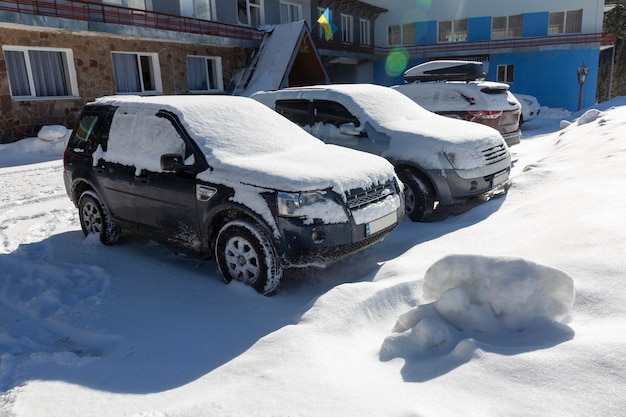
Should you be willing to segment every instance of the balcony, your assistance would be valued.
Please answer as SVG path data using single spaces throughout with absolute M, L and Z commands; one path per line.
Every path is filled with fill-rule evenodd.
M 253 28 L 193 18 L 113 5 L 76 0 L 71 1 L 63 0 L 2 0 L 0 4 L 0 11 L 5 11 L 43 16 L 49 16 L 58 18 L 123 25 L 204 35 L 215 36 L 258 42 L 262 39 L 263 33 Z

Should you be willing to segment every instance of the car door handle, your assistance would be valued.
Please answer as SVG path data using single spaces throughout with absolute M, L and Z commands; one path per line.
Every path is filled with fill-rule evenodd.
M 143 183 L 148 183 L 149 181 L 149 177 L 144 175 L 141 175 L 137 176 L 137 175 L 133 178 L 137 181 Z

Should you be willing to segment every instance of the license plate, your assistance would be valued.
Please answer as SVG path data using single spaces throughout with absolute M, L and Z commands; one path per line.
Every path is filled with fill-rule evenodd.
M 394 212 L 368 223 L 366 223 L 366 236 L 369 236 L 397 223 L 397 212 Z
M 494 178 L 492 180 L 492 188 L 494 188 L 503 183 L 508 179 L 506 173 L 501 173 L 501 174 L 494 176 Z

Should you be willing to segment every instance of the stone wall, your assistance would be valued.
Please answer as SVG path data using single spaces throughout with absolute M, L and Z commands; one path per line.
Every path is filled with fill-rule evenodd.
M 187 55 L 214 56 L 222 56 L 223 82 L 226 87 L 234 69 L 244 67 L 250 49 L 239 47 L 222 47 L 209 45 L 127 38 L 102 33 L 41 29 L 43 28 L 0 27 L 0 44 L 13 46 L 67 48 L 72 49 L 79 93 L 79 97 L 50 100 L 39 98 L 31 100 L 15 100 L 11 97 L 4 54 L 0 54 L 0 143 L 6 143 L 35 135 L 43 125 L 60 124 L 73 129 L 83 104 L 101 96 L 115 94 L 111 55 L 111 51 L 142 52 L 158 53 L 163 89 L 164 94 L 187 94 Z

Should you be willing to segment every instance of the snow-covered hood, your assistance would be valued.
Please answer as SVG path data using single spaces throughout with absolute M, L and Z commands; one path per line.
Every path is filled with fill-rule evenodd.
M 227 183 L 234 181 L 264 189 L 269 189 L 292 192 L 332 189 L 341 195 L 352 189 L 368 188 L 375 184 L 382 184 L 395 177 L 393 166 L 385 159 L 378 156 L 334 145 L 327 145 L 319 141 L 308 146 L 298 147 L 280 152 L 246 156 L 241 156 L 211 161 L 213 170 L 208 170 L 198 175 L 199 180 Z
M 414 160 L 425 168 L 437 169 L 441 167 L 441 154 L 455 155 L 454 169 L 475 169 L 484 166 L 483 150 L 505 145 L 503 138 L 497 130 L 481 124 L 469 122 L 433 114 L 428 123 L 419 120 L 390 122 L 378 126 L 377 130 L 383 132 L 391 138 L 389 147 L 383 156 L 393 161 Z

